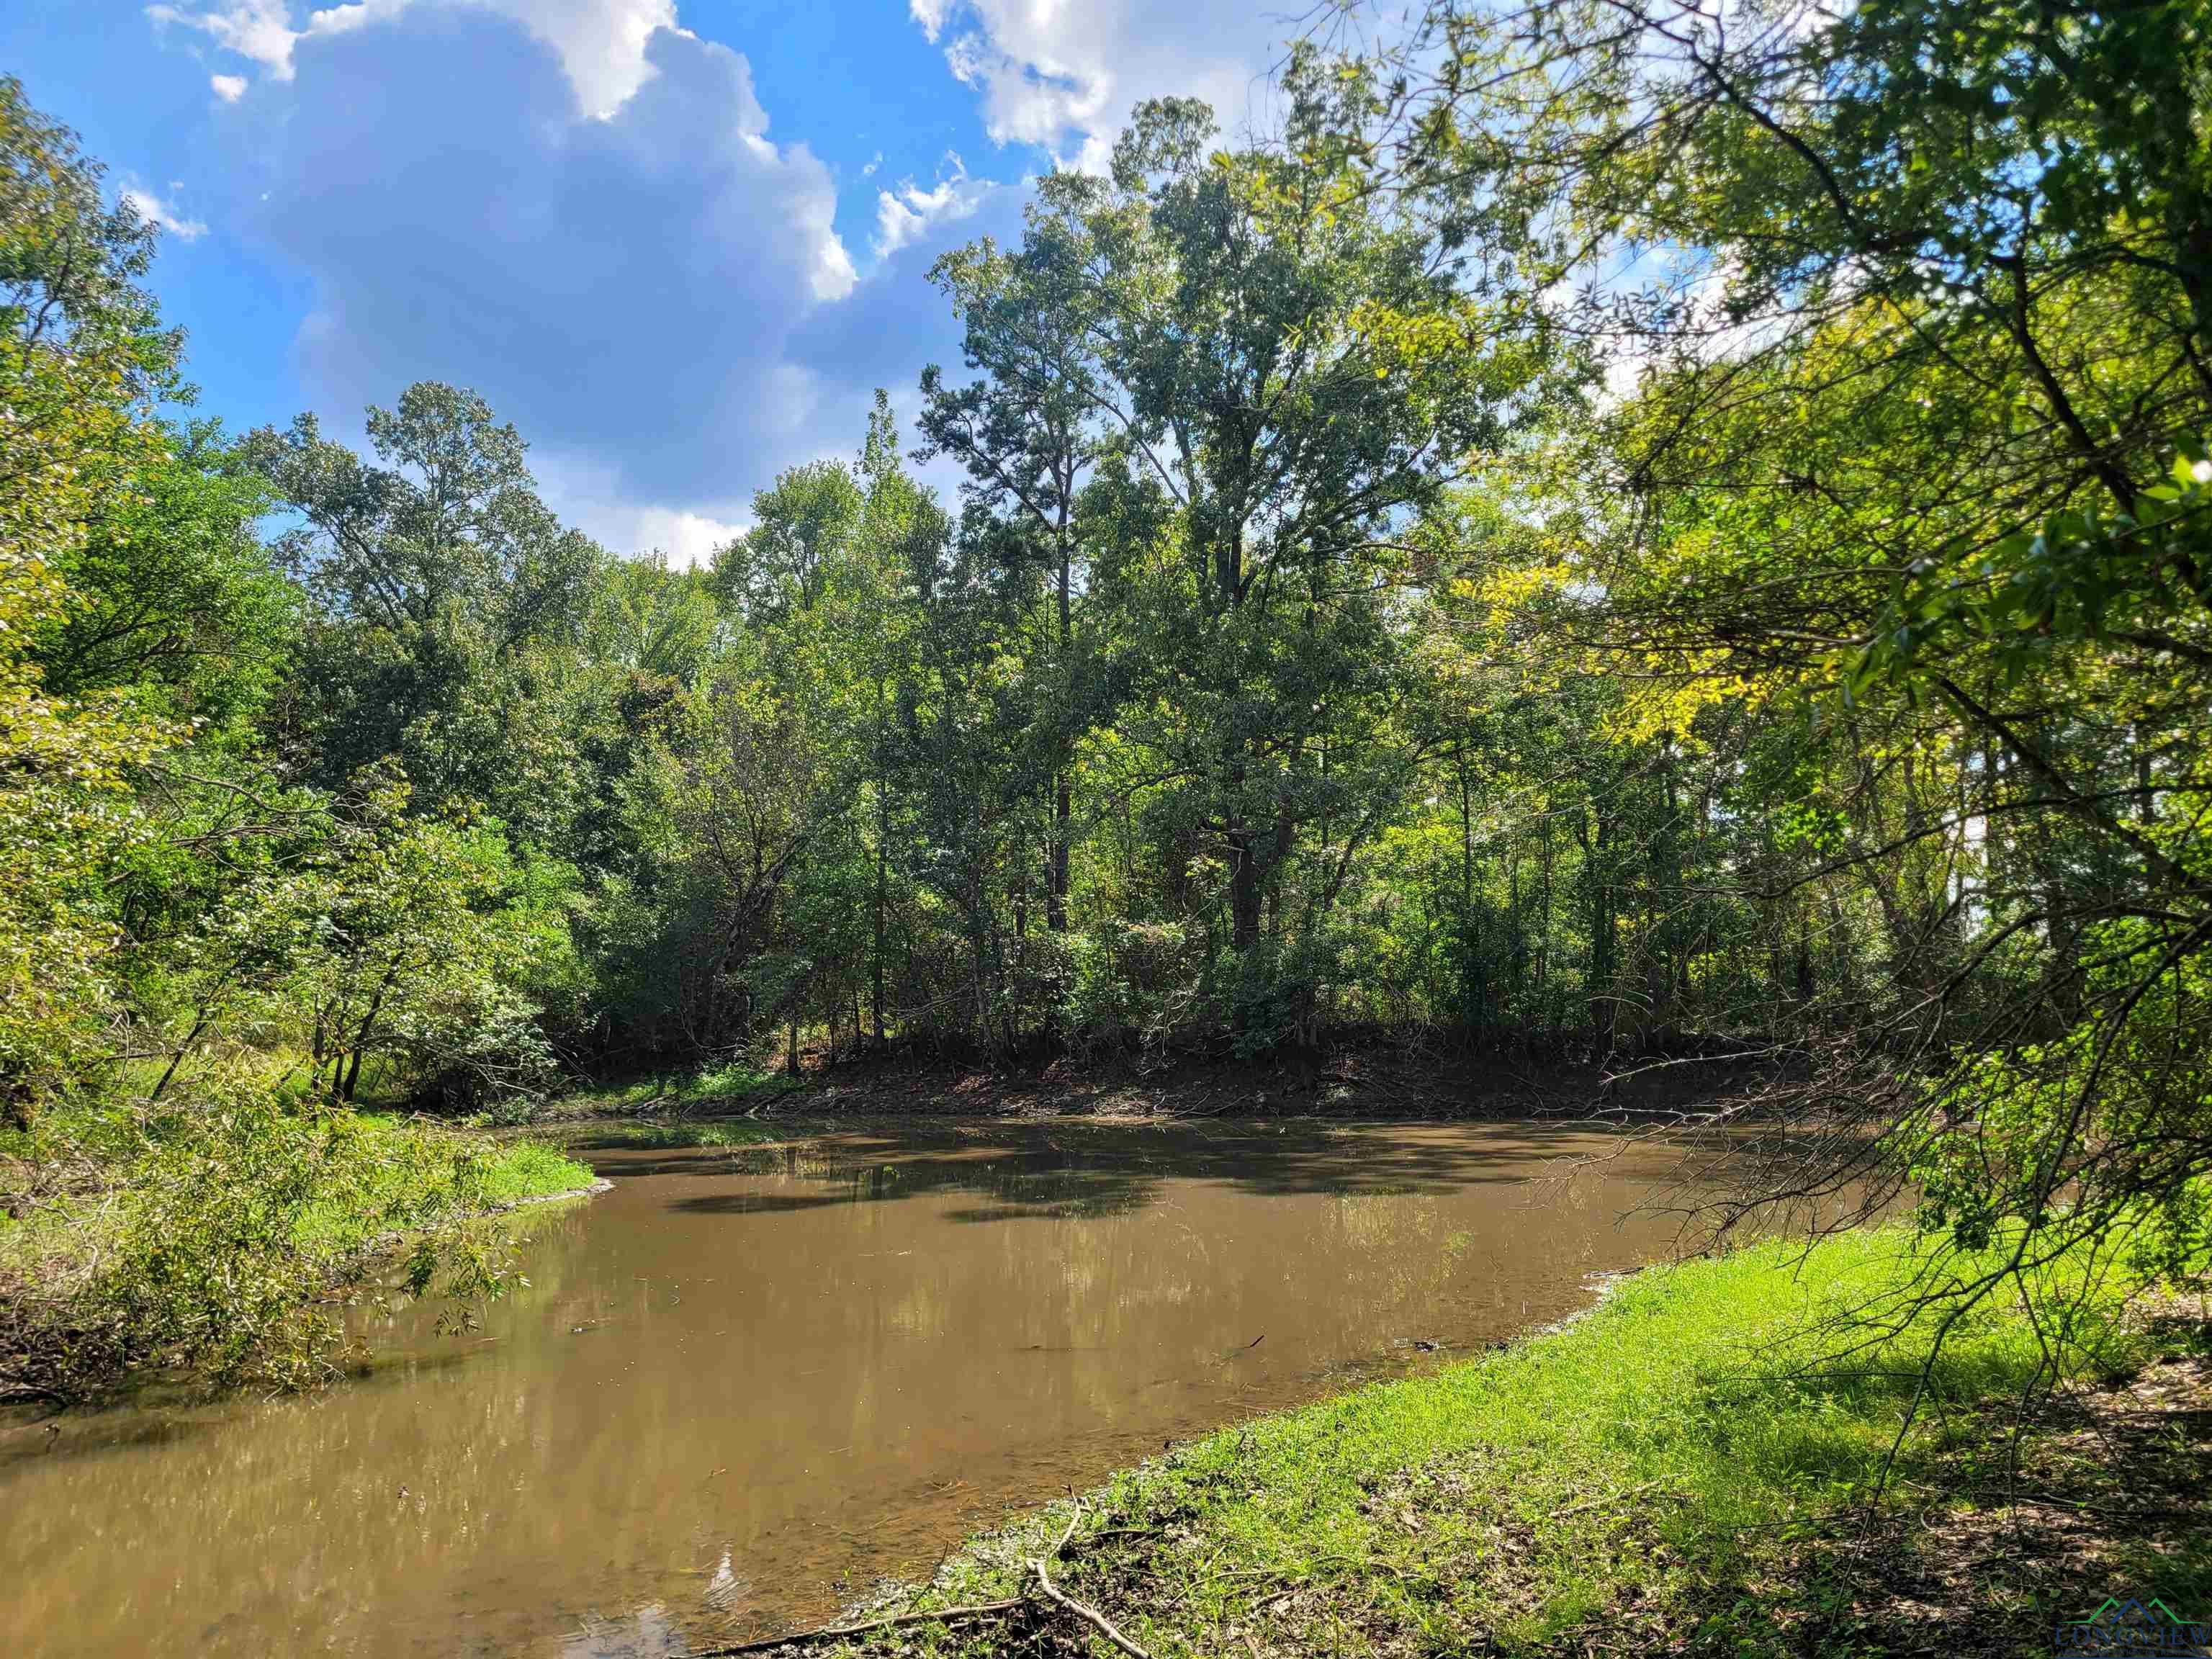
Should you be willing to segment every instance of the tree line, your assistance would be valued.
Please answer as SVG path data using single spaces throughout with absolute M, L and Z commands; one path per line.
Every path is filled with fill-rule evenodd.
M 1017 243 L 959 248 L 931 272 L 963 331 L 961 361 L 925 374 L 911 431 L 882 394 L 852 458 L 791 468 L 755 497 L 751 527 L 696 570 L 599 549 L 545 507 L 520 435 L 471 392 L 423 383 L 367 417 L 368 453 L 326 440 L 313 416 L 234 440 L 185 410 L 180 344 L 143 292 L 153 236 L 13 82 L 4 94 L 0 373 L 0 894 L 11 956 L 0 1001 L 0 1085 L 18 1118 L 127 1078 L 157 1094 L 258 1054 L 316 1097 L 352 1098 L 365 1069 L 411 1096 L 479 1104 L 541 1090 L 562 1071 L 912 1048 L 975 1058 L 1162 1048 L 1255 1057 L 1360 1029 L 1631 1062 L 1719 1049 L 1765 1061 L 1770 1113 L 1820 1115 L 1825 1157 L 1770 1168 L 1765 1194 L 1910 1182 L 1968 1242 L 2065 1212 L 2069 1238 L 2150 1205 L 2173 1249 L 2203 1249 L 2212 1142 L 2203 746 L 2212 592 L 2212 204 L 2203 8 L 1919 0 L 1703 9 L 1633 0 L 1545 0 L 1516 9 L 1442 4 L 1381 53 L 1302 42 L 1279 72 L 1280 129 L 1235 145 L 1189 100 L 1145 105 L 1103 172 L 1041 179 Z

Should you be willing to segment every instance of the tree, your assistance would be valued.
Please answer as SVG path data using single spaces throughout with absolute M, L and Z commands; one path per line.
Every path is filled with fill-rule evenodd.
M 65 580 L 92 540 L 92 525 L 126 512 L 137 469 L 160 455 L 161 434 L 150 412 L 155 398 L 176 389 L 177 337 L 161 329 L 152 302 L 137 286 L 149 262 L 154 234 L 125 204 L 109 209 L 101 199 L 100 167 L 79 152 L 73 135 L 30 109 L 16 81 L 0 79 L 0 1110 L 21 1125 L 57 1095 L 87 1085 L 107 1054 L 119 996 L 112 974 L 115 898 L 106 879 L 115 858 L 142 833 L 129 790 L 132 769 L 173 742 L 177 734 L 118 696 L 61 696 L 46 688 L 36 645 L 67 631 L 87 601 Z
M 696 571 L 672 571 L 663 556 L 609 561 L 592 586 L 583 652 L 592 660 L 612 665 L 643 679 L 689 683 L 704 668 L 714 648 L 720 618 L 708 580 Z
M 377 466 L 322 437 L 316 417 L 304 414 L 283 434 L 264 428 L 246 439 L 243 452 L 303 521 L 277 541 L 308 599 L 300 739 L 311 749 L 314 779 L 331 788 L 384 755 L 398 756 L 426 804 L 477 802 L 550 845 L 565 835 L 580 790 L 551 696 L 586 625 L 591 587 L 605 556 L 580 532 L 563 528 L 537 495 L 520 437 L 473 393 L 427 381 L 408 388 L 393 410 L 371 409 L 367 423 Z
M 568 873 L 517 860 L 496 829 L 460 817 L 414 815 L 405 780 L 386 768 L 359 778 L 344 799 L 297 815 L 287 844 L 223 897 L 179 954 L 196 1006 L 181 1054 L 210 1028 L 279 1037 L 305 1053 L 309 1092 L 345 1103 L 357 1097 L 367 1061 L 386 1060 L 403 1091 L 463 1104 L 535 1090 L 545 1081 L 554 1060 L 539 1022 L 544 1009 L 557 1007 L 574 971 L 564 902 Z
M 1328 810 L 1318 743 L 1331 711 L 1384 691 L 1369 674 L 1388 629 L 1388 595 L 1403 565 L 1394 531 L 1434 501 L 1471 449 L 1502 443 L 1537 393 L 1545 356 L 1510 319 L 1488 313 L 1427 258 L 1424 237 L 1373 207 L 1341 163 L 1299 142 L 1322 109 L 1300 88 L 1289 141 L 1280 151 L 1221 155 L 1207 149 L 1212 119 L 1202 106 L 1173 101 L 1145 106 L 1117 150 L 1111 180 L 1057 177 L 1042 186 L 1046 202 L 1087 224 L 1107 279 L 1098 330 L 1123 497 L 1108 516 L 1141 534 L 1114 548 L 1102 569 L 1123 613 L 1133 708 L 1164 711 L 1147 735 L 1184 791 L 1183 820 L 1227 866 L 1232 948 L 1247 953 L 1261 942 L 1263 906 L 1289 864 L 1303 828 Z M 1464 348 L 1449 363 L 1408 344 L 1440 332 Z
M 823 460 L 785 470 L 769 489 L 756 492 L 753 528 L 717 552 L 714 577 L 726 601 L 739 613 L 760 621 L 771 621 L 791 610 L 808 611 L 822 602 L 826 584 L 855 529 L 860 508 L 860 489 L 843 464 Z
M 2212 417 L 2203 299 L 2212 270 L 2203 104 L 2211 46 L 2196 7 L 2077 8 L 1911 0 L 1836 11 L 1792 4 L 1729 10 L 1609 3 L 1544 4 L 1515 18 L 1444 7 L 1378 80 L 1393 95 L 1380 119 L 1342 124 L 1339 141 L 1377 189 L 1406 191 L 1450 248 L 1613 351 L 1613 399 L 1567 467 L 1606 480 L 1634 509 L 1567 560 L 1590 605 L 1581 644 L 1670 685 L 1677 726 L 1753 719 L 1796 733 L 1757 808 L 1771 831 L 1739 891 L 1796 938 L 1764 1033 L 1792 1063 L 1763 1104 L 1835 1131 L 1758 1166 L 1753 1200 L 1852 1194 L 1878 1205 L 1911 1180 L 1933 1199 L 1923 1218 L 1965 1247 L 2004 1241 L 2002 1268 L 1949 1287 L 1950 1318 L 1994 1287 L 2149 1217 L 2171 1261 L 2203 1249 L 2208 1153 L 2201 960 L 2212 936 L 2201 811 L 2208 645 L 2201 442 Z M 1812 945 L 1819 930 L 1868 941 L 1877 968 Z
M 940 258 L 931 273 L 963 323 L 963 366 L 981 377 L 957 389 L 945 385 L 935 364 L 924 371 L 921 459 L 950 454 L 968 471 L 970 502 L 1003 528 L 994 539 L 1007 579 L 1019 584 L 1032 572 L 1044 577 L 1051 611 L 1049 657 L 1026 678 L 1050 703 L 1039 720 L 1051 775 L 1052 820 L 1045 868 L 1047 924 L 1055 933 L 1066 931 L 1076 744 L 1085 726 L 1097 714 L 1087 695 L 1095 678 L 1078 649 L 1075 610 L 1089 564 L 1079 519 L 1082 489 L 1106 447 L 1105 398 L 1092 349 L 1103 296 L 1085 268 L 1090 245 L 1080 217 L 1032 208 L 1023 247 L 1005 254 L 986 240 Z
M 255 531 L 269 504 L 265 484 L 243 465 L 211 422 L 157 429 L 127 489 L 115 491 L 87 521 L 81 542 L 63 556 L 58 570 L 75 596 L 62 615 L 34 642 L 43 681 L 56 694 L 74 696 L 118 687 L 160 688 L 174 712 L 229 728 L 258 714 L 273 691 L 295 643 L 298 599 Z

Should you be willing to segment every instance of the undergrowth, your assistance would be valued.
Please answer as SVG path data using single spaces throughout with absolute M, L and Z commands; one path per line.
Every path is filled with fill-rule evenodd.
M 156 1107 L 129 1103 L 52 1115 L 0 1143 L 0 1182 L 10 1219 L 0 1226 L 0 1397 L 72 1400 L 94 1396 L 147 1375 L 185 1373 L 210 1383 L 296 1387 L 331 1374 L 343 1337 L 337 1308 L 347 1295 L 382 1292 L 385 1268 L 398 1261 L 397 1284 L 409 1294 L 448 1293 L 459 1306 L 502 1290 L 507 1273 L 501 1240 L 464 1222 L 503 1206 L 588 1186 L 590 1169 L 550 1147 L 531 1143 L 496 1144 L 430 1123 L 296 1101 L 243 1073 L 211 1079 L 187 1103 Z
M 507 1117 L 494 1117 L 495 1121 L 551 1121 L 571 1118 L 679 1114 L 762 1102 L 795 1091 L 804 1086 L 786 1074 L 764 1071 L 740 1060 L 694 1069 L 645 1074 L 623 1082 L 584 1089 L 545 1103 L 515 1102 Z

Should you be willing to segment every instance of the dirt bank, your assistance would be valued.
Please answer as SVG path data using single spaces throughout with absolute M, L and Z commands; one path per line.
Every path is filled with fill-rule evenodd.
M 967 1118 L 1094 1115 L 1139 1119 L 1301 1116 L 1369 1120 L 1448 1121 L 1660 1115 L 1695 1106 L 1747 1086 L 1754 1076 L 1749 1066 L 1726 1060 L 1602 1064 L 1543 1059 L 1522 1061 L 1487 1054 L 1377 1042 L 1338 1046 L 1321 1053 L 1247 1061 L 1195 1058 L 1084 1060 L 1063 1057 L 1039 1066 L 981 1068 L 908 1054 L 827 1063 L 811 1054 L 799 1078 L 753 1073 L 729 1088 L 690 1077 L 580 1094 L 552 1108 L 550 1118 L 611 1115 L 878 1119 L 919 1115 Z

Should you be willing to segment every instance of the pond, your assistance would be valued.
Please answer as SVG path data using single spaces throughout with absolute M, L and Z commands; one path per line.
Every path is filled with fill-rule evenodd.
M 1546 1124 L 1158 1127 L 1062 1121 L 844 1131 L 766 1146 L 659 1150 L 583 1142 L 612 1190 L 535 1218 L 523 1255 L 530 1285 L 491 1308 L 473 1334 L 440 1334 L 432 1308 L 406 1310 L 368 1328 L 370 1372 L 317 1397 L 98 1414 L 0 1437 L 0 1650 L 12 1656 L 349 1654 L 665 1655 L 818 1619 L 885 1575 L 923 1575 L 970 1529 L 1220 1425 L 1458 1354 L 1560 1317 L 1593 1299 L 1595 1277 L 1666 1253 L 1677 1223 L 1636 1206 L 1672 1182 L 1679 1153 Z

